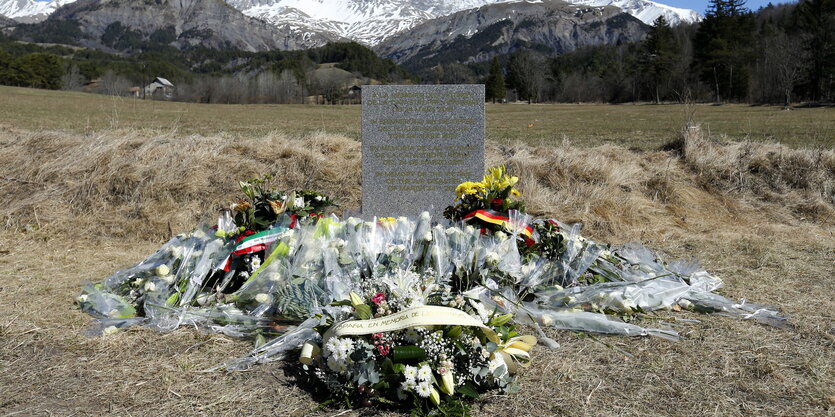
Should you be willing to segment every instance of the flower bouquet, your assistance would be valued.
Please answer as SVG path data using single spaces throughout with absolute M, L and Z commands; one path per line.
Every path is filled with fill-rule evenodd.
M 335 203 L 327 196 L 311 191 L 278 192 L 268 189 L 270 177 L 240 183 L 245 199 L 219 213 L 217 224 L 174 237 L 143 262 L 115 273 L 100 283 L 86 285 L 77 301 L 82 310 L 96 317 L 93 333 L 112 333 L 132 325 L 144 324 L 166 332 L 186 324 L 255 341 L 251 354 L 215 368 L 233 370 L 298 356 L 309 379 L 349 406 L 382 405 L 403 406 L 418 413 L 466 413 L 469 401 L 489 388 L 513 392 L 518 369 L 530 362 L 529 350 L 537 343 L 553 349 L 560 345 L 546 336 L 544 328 L 629 336 L 656 336 L 676 340 L 679 333 L 659 319 L 660 327 L 644 327 L 640 318 L 656 310 L 695 310 L 785 326 L 787 318 L 774 307 L 734 301 L 715 293 L 723 282 L 691 261 L 669 261 L 639 244 L 609 246 L 581 237 L 579 225 L 567 225 L 555 219 L 534 220 L 524 212 L 515 178 L 502 167 L 490 169 L 482 182 L 459 185 L 457 202 L 445 211 L 452 223 L 435 223 L 427 212 L 416 218 L 340 219 L 324 211 Z M 537 337 L 517 334 L 516 325 L 524 325 Z
M 514 329 L 510 314 L 488 313 L 482 302 L 453 292 L 451 287 L 435 284 L 434 276 L 415 276 L 389 279 L 367 285 L 363 296 L 351 291 L 349 299 L 333 303 L 328 312 L 318 315 L 322 323 L 317 327 L 322 343 L 307 341 L 302 349 L 300 359 L 309 378 L 331 394 L 334 400 L 344 401 L 348 406 L 393 405 L 408 403 L 413 411 L 466 414 L 470 401 L 489 388 L 511 393 L 515 388 L 515 371 L 530 362 L 528 351 L 537 343 L 532 336 L 521 336 Z

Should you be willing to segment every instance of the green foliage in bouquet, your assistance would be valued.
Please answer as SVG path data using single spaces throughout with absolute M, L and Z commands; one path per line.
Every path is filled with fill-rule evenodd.
M 262 178 L 257 178 L 239 182 L 240 188 L 246 199 L 240 201 L 232 207 L 236 225 L 256 232 L 265 230 L 281 219 L 283 215 L 295 215 L 299 220 L 313 217 L 319 218 L 324 215 L 327 209 L 333 207 L 338 207 L 337 202 L 327 195 L 309 190 L 296 190 L 288 193 L 271 189 L 270 185 L 273 177 L 266 173 Z
M 315 385 L 331 395 L 334 401 L 342 401 L 350 408 L 377 405 L 409 409 L 413 415 L 468 415 L 471 401 L 489 388 L 511 393 L 516 390 L 515 371 L 529 362 L 528 352 L 536 343 L 536 338 L 520 335 L 515 331 L 511 314 L 491 315 L 477 299 L 467 299 L 447 286 L 429 283 L 432 279 L 427 277 L 425 289 L 400 286 L 393 281 L 368 285 L 369 290 L 361 295 L 351 292 L 349 299 L 332 303 L 330 313 L 320 315 L 321 325 L 316 329 L 324 338 L 322 345 L 309 341 L 300 358 L 306 374 Z M 402 326 L 398 329 L 357 335 L 336 335 L 332 333 L 335 324 L 350 320 L 351 328 L 373 327 L 369 319 L 379 319 L 378 323 L 396 323 L 408 317 L 419 316 L 418 310 L 432 305 L 450 311 L 461 310 L 474 318 L 476 323 L 487 323 L 482 327 L 467 325 Z
M 481 182 L 464 182 L 456 187 L 456 200 L 454 205 L 447 207 L 444 211 L 444 217 L 453 221 L 460 221 L 480 210 L 491 210 L 505 213 L 511 210 L 525 211 L 524 203 L 516 198 L 520 196 L 520 192 L 513 186 L 519 181 L 518 177 L 508 175 L 504 166 L 489 168 Z M 480 220 L 479 224 L 483 227 L 493 231 L 501 230 L 502 226 Z
M 548 260 L 556 260 L 566 251 L 566 240 L 563 232 L 561 232 L 558 226 L 548 221 L 534 223 L 532 226 L 535 235 L 537 235 L 537 239 L 532 245 L 520 244 L 518 246 L 520 253 L 526 259 L 530 259 L 534 256 L 539 256 Z

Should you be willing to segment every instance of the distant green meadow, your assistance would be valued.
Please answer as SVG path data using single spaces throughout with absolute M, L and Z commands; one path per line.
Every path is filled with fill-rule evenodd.
M 701 104 L 690 107 L 678 104 L 655 105 L 651 104 L 487 104 L 487 139 L 495 143 L 510 144 L 518 142 L 539 146 L 553 145 L 568 140 L 574 145 L 587 146 L 610 144 L 645 150 L 657 149 L 676 137 L 690 115 L 713 138 L 719 140 L 745 140 L 778 142 L 793 147 L 835 147 L 835 108 L 829 107 L 784 109 L 778 106 L 720 105 Z M 32 130 L 58 130 L 82 133 L 90 133 L 111 129 L 139 130 L 154 134 L 256 136 L 279 132 L 294 136 L 301 136 L 320 131 L 360 139 L 360 105 L 225 105 L 151 101 L 74 92 L 65 92 L 0 86 L 0 126 Z

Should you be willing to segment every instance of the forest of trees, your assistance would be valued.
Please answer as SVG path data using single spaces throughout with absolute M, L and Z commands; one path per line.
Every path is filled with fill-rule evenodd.
M 274 51 L 257 53 L 229 50 L 223 51 L 201 48 L 182 51 L 162 44 L 146 44 L 143 51 L 127 57 L 95 50 L 66 46 L 24 43 L 0 34 L 0 84 L 16 86 L 83 91 L 124 96 L 131 94 L 130 88 L 145 86 L 158 75 L 170 80 L 177 86 L 172 99 L 181 101 L 215 103 L 301 103 L 309 96 L 322 97 L 320 102 L 335 103 L 345 98 L 345 83 L 355 79 L 394 83 L 413 83 L 419 81 L 390 60 L 382 59 L 369 49 L 356 43 L 334 43 L 318 48 L 302 51 Z M 322 63 L 334 63 L 331 71 L 315 71 Z
M 584 48 L 555 57 L 548 57 L 530 50 L 519 51 L 503 59 L 508 91 L 509 98 L 540 102 L 622 102 L 641 101 L 668 102 L 688 99 L 703 101 L 786 104 L 800 102 L 834 102 L 835 98 L 835 0 L 804 0 L 799 3 L 765 7 L 754 13 L 745 8 L 743 0 L 711 0 L 705 19 L 701 23 L 671 27 L 661 16 L 655 21 L 646 39 L 642 42 Z M 482 65 L 457 69 L 469 75 L 460 81 L 473 82 L 495 76 L 495 68 L 485 77 Z M 498 90 L 487 88 L 488 98 L 499 97 L 490 94 Z
M 675 102 L 685 100 L 782 104 L 804 102 L 835 103 L 835 0 L 804 0 L 793 4 L 770 5 L 755 12 L 746 9 L 744 0 L 712 0 L 702 22 L 671 27 L 662 16 L 654 22 L 645 41 L 589 47 L 553 57 L 538 49 L 528 48 L 481 63 L 433 65 L 421 80 L 388 60 L 377 57 L 372 50 L 355 43 L 336 43 L 305 51 L 249 52 L 198 48 L 181 51 L 166 44 L 172 34 L 160 33 L 149 43 L 131 45 L 139 52 L 126 56 L 67 46 L 49 46 L 20 42 L 0 33 L 0 84 L 55 89 L 79 90 L 93 80 L 99 80 L 91 91 L 126 96 L 131 86 L 142 86 L 158 75 L 170 79 L 177 87 L 174 100 L 217 103 L 299 103 L 309 96 L 323 97 L 322 103 L 337 103 L 345 96 L 347 79 L 393 83 L 485 83 L 488 101 L 523 100 L 530 102 L 629 102 L 636 101 Z M 78 28 L 67 26 L 47 32 L 29 33 L 32 29 L 25 25 L 17 31 L 44 42 L 59 41 Z M 135 42 L 123 36 L 126 30 L 116 26 L 106 33 L 109 42 Z M 328 71 L 315 71 L 322 63 L 337 63 Z

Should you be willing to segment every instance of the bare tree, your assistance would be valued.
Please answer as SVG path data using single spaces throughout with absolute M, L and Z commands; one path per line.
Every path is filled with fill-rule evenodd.
M 534 52 L 527 50 L 522 50 L 513 54 L 510 59 L 508 64 L 509 74 L 509 80 L 511 84 L 517 91 L 520 98 L 527 99 L 529 104 L 538 101 L 542 94 L 542 91 L 545 85 L 545 78 L 546 64 L 544 58 Z
M 276 103 L 278 95 L 278 79 L 274 73 L 270 71 L 263 71 L 257 75 L 250 85 L 250 96 L 249 101 L 257 103 Z
M 116 74 L 112 71 L 108 71 L 102 76 L 98 92 L 109 95 L 118 96 L 127 96 L 130 92 L 131 82 L 126 77 Z
M 277 81 L 277 103 L 302 103 L 304 97 L 307 93 L 304 87 L 291 70 L 284 70 L 280 75 Z
M 62 89 L 69 91 L 76 91 L 80 90 L 84 83 L 84 77 L 80 73 L 78 66 L 72 64 L 61 78 Z
M 774 41 L 774 47 L 770 49 L 770 53 L 774 55 L 772 60 L 777 70 L 777 77 L 779 85 L 785 99 L 784 105 L 788 107 L 791 103 L 791 96 L 795 86 L 800 79 L 802 75 L 803 68 L 802 63 L 802 51 L 800 43 L 795 39 L 789 38 L 786 34 L 781 32 L 776 35 Z

